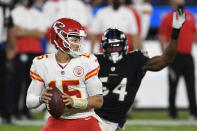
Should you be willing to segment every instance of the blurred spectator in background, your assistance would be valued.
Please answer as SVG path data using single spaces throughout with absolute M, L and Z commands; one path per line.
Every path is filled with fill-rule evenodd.
M 43 10 L 43 6 L 46 1 L 47 0 L 33 0 L 35 1 L 33 7 L 37 9 L 42 12 Z
M 197 31 L 195 25 L 195 20 L 194 15 L 190 12 L 186 10 L 186 21 L 185 21 L 183 29 L 180 31 L 180 35 L 178 41 L 178 49 L 177 54 L 173 63 L 169 65 L 169 76 L 168 74 L 169 80 L 169 114 L 171 119 L 178 119 L 178 117 L 177 110 L 175 105 L 176 91 L 177 86 L 180 76 L 183 76 L 186 84 L 187 94 L 189 100 L 190 110 L 190 118 L 194 118 L 197 119 L 196 97 L 195 86 L 195 78 L 194 63 L 192 55 L 191 56 L 192 46 L 194 40 L 197 40 Z M 170 27 L 172 26 L 172 11 L 164 17 L 161 24 L 159 31 L 159 38 L 161 45 L 162 51 L 163 51 L 170 39 L 171 33 L 172 31 Z M 174 7 L 180 6 L 184 6 L 185 2 L 184 0 L 171 0 L 171 5 Z
M 49 44 L 50 31 L 50 27 L 57 18 L 58 18 L 58 14 L 60 13 L 60 6 L 62 6 L 62 1 L 65 1 L 63 0 L 47 0 L 43 6 L 43 12 L 47 18 L 48 22 L 48 29 L 47 33 L 48 43 L 46 48 L 46 52 L 49 53 L 55 52 L 57 51 L 55 47 L 51 44 Z
M 15 118 L 20 119 L 22 118 L 22 116 L 26 117 L 27 119 L 31 119 L 32 117 L 29 112 L 29 111 L 26 106 L 25 102 L 27 89 L 31 81 L 29 74 L 30 67 L 32 63 L 33 58 L 41 54 L 42 52 L 41 44 L 40 43 L 40 39 L 44 37 L 45 35 L 46 29 L 47 27 L 45 17 L 41 12 L 34 8 L 32 8 L 33 4 L 34 4 L 34 0 L 21 0 L 22 5 L 18 5 L 17 7 L 13 9 L 11 13 L 12 15 L 14 27 L 14 31 L 12 34 L 13 37 L 15 37 L 16 55 L 13 61 L 14 65 L 14 96 L 14 114 Z
M 83 27 L 84 27 L 87 34 L 88 34 L 90 25 L 92 21 L 93 16 L 92 11 L 92 9 L 89 2 L 91 1 L 77 0 L 64 0 L 62 4 L 59 8 L 60 10 L 59 14 L 57 14 L 58 18 L 62 18 L 64 17 L 73 19 L 81 23 Z M 82 46 L 81 44 L 83 52 L 90 52 L 90 51 L 86 49 L 89 49 L 90 42 L 85 39 L 84 40 Z
M 93 18 L 91 6 L 88 4 L 97 4 L 93 1 L 98 1 L 96 0 L 91 1 L 87 0 L 50 0 L 46 2 L 43 8 L 43 10 L 46 16 L 48 17 L 49 21 L 49 28 L 52 24 L 52 22 L 53 22 L 57 19 L 66 17 L 67 18 L 71 18 L 78 21 L 79 22 L 85 27 L 87 32 L 91 21 L 92 21 L 92 16 Z M 47 52 L 49 52 L 49 53 L 57 51 L 54 47 L 53 45 L 49 44 L 48 43 Z
M 45 15 L 45 18 L 46 16 L 45 21 L 46 23 L 44 24 L 48 25 L 49 24 L 49 20 L 47 18 L 46 14 L 45 14 L 44 13 L 43 11 L 43 7 L 46 1 L 47 0 L 35 0 L 33 7 L 39 11 L 43 13 L 42 14 L 44 14 Z M 40 40 L 40 42 L 42 46 L 43 52 L 42 51 L 43 55 L 46 51 L 46 48 L 48 43 L 48 39 L 47 34 L 45 37 Z
M 125 0 L 108 0 L 109 4 L 108 6 L 104 8 L 99 10 L 96 15 L 94 21 L 93 19 L 92 25 L 90 29 L 91 37 L 91 42 L 92 46 L 91 48 L 91 52 L 93 52 L 95 45 L 96 41 L 99 40 L 98 36 L 103 33 L 106 29 L 115 27 L 121 30 L 127 34 L 127 38 L 129 42 L 129 48 L 128 50 L 138 49 L 142 48 L 141 45 L 141 40 L 139 35 L 138 34 L 137 24 L 135 18 L 134 14 L 127 8 L 123 6 L 122 5 L 124 1 Z M 132 43 L 131 41 L 132 38 Z
M 92 12 L 90 7 L 81 0 L 62 0 L 61 6 L 59 6 L 59 8 L 60 12 L 57 14 L 55 15 L 59 18 L 63 18 L 64 17 L 74 19 L 79 22 L 85 27 L 86 27 L 86 29 L 88 28 L 92 19 Z
M 137 23 L 138 35 L 141 35 L 141 18 L 139 14 L 135 8 L 134 8 L 132 3 L 131 0 L 124 0 L 124 6 L 130 9 L 133 14 L 134 14 L 136 23 Z
M 85 2 L 90 4 L 92 8 L 99 6 L 102 2 L 102 0 L 85 0 L 83 1 L 87 1 Z
M 150 0 L 132 0 L 133 2 L 133 8 L 136 9 L 140 16 L 142 22 L 141 23 L 141 36 L 143 40 L 145 40 L 148 34 L 149 29 L 150 25 L 150 23 L 152 12 L 152 5 L 150 4 Z
M 5 124 L 10 124 L 11 122 L 11 110 L 9 107 L 9 96 L 8 98 L 9 93 L 7 85 L 7 77 L 6 70 L 7 72 L 6 63 L 7 59 L 11 59 L 12 57 L 12 52 L 10 52 L 13 48 L 11 39 L 9 37 L 10 32 L 12 29 L 11 19 L 10 14 L 10 10 L 12 2 L 11 0 L 3 1 L 1 0 L 0 3 L 0 115 L 2 118 L 2 123 Z
M 56 20 L 57 16 L 58 15 L 60 10 L 59 9 L 60 5 L 61 6 L 60 2 L 64 0 L 50 0 L 46 1 L 46 2 L 43 6 L 43 11 L 45 15 L 46 15 L 48 20 L 49 20 L 49 25 L 53 25 L 51 24 Z

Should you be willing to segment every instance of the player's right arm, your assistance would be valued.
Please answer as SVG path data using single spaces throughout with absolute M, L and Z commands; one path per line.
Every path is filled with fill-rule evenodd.
M 149 60 L 145 65 L 143 68 L 143 72 L 146 72 L 147 70 L 154 71 L 158 71 L 162 69 L 172 62 L 173 62 L 174 59 L 177 51 L 177 44 L 179 32 L 182 27 L 182 26 L 185 21 L 185 14 L 182 9 L 181 10 L 180 8 L 175 11 L 177 12 L 173 12 L 173 26 L 172 24 L 173 29 L 171 38 L 170 43 L 165 50 L 164 49 L 163 55 L 154 57 Z
M 47 88 L 45 89 L 44 81 L 40 75 L 40 72 L 38 68 L 39 68 L 37 57 L 33 61 L 33 63 L 30 70 L 30 75 L 32 79 L 32 80 L 29 87 L 27 92 L 26 103 L 27 107 L 31 109 L 39 107 L 42 103 L 48 103 L 48 102 L 50 99 L 51 94 L 48 93 L 48 90 L 51 90 L 51 88 Z
M 96 108 L 94 109 L 99 108 L 101 108 L 103 104 L 103 100 L 102 89 L 102 84 L 99 78 L 98 79 L 98 75 L 94 76 L 88 80 L 88 82 L 86 84 L 88 90 L 87 90 L 90 95 L 87 99 L 88 102 L 87 109 Z
M 26 106 L 31 109 L 33 109 L 39 107 L 42 103 L 40 100 L 40 95 L 44 87 L 44 85 L 40 82 L 36 80 L 32 79 L 32 80 L 27 92 L 26 102 Z

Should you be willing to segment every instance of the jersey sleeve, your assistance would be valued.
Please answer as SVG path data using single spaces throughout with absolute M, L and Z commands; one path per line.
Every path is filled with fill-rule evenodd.
M 90 55 L 86 64 L 87 64 L 87 72 L 85 76 L 85 81 L 86 81 L 95 76 L 97 76 L 100 69 L 100 66 L 97 59 L 94 55 Z
M 26 102 L 26 106 L 29 108 L 34 108 L 38 106 L 39 105 L 40 105 L 39 99 L 41 95 L 44 88 L 44 83 L 42 82 L 40 82 L 36 80 L 32 79 L 32 80 L 29 86 L 27 93 Z
M 38 67 L 39 67 L 37 62 L 37 58 L 36 60 L 37 57 L 35 58 L 34 59 L 30 69 L 30 76 L 31 78 L 40 82 L 44 82 L 45 81 L 41 78 L 40 73 Z
M 88 94 L 89 96 L 93 96 L 98 94 L 102 94 L 102 84 L 99 78 L 98 77 L 98 73 L 100 69 L 100 66 L 98 62 L 97 57 L 93 56 L 95 55 L 90 55 L 86 64 L 87 66 L 87 74 L 85 76 L 85 82 L 87 89 Z
M 102 83 L 98 77 L 99 76 L 94 76 L 96 77 L 91 78 L 91 80 L 88 80 L 86 83 L 87 92 L 89 96 L 95 96 L 93 95 L 103 94 L 102 91 Z

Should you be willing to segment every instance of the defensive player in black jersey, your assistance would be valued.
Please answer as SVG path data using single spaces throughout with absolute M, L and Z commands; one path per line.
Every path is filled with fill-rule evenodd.
M 103 54 L 97 54 L 96 56 L 98 59 L 101 68 L 100 69 L 99 76 L 103 84 L 104 103 L 102 108 L 95 110 L 98 115 L 106 122 L 111 125 L 114 131 L 119 127 L 122 128 L 126 120 L 126 116 L 127 112 L 134 101 L 137 92 L 141 83 L 141 81 L 146 71 L 158 71 L 162 69 L 172 62 L 176 54 L 177 48 L 177 41 L 179 32 L 185 20 L 185 14 L 182 9 L 177 9 L 174 13 L 172 26 L 173 30 L 170 43 L 164 52 L 163 55 L 150 58 L 147 57 L 145 52 L 140 50 L 134 51 L 127 53 L 127 40 L 125 34 L 121 31 L 117 29 L 109 29 L 104 32 L 102 37 L 101 46 L 103 50 Z

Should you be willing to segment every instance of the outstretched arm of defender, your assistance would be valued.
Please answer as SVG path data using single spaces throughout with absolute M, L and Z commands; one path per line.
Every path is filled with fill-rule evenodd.
M 179 32 L 182 27 L 184 22 L 185 22 L 185 14 L 183 10 L 184 9 L 178 8 L 177 10 L 173 12 L 173 22 L 172 26 L 173 28 L 170 42 L 168 46 L 164 51 L 163 55 L 154 57 L 149 60 L 145 65 L 143 68 L 144 73 L 145 72 L 149 70 L 150 71 L 158 71 L 164 68 L 165 67 L 174 60 L 177 50 L 177 44 Z

